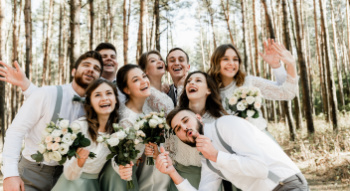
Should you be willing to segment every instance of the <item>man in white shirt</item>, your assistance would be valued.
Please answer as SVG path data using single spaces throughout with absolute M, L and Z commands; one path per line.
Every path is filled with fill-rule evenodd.
M 6 133 L 3 155 L 3 161 L 2 172 L 4 176 L 4 180 L 3 184 L 4 190 L 34 190 L 51 190 L 62 171 L 62 166 L 58 166 L 57 162 L 48 162 L 37 163 L 30 157 L 39 150 L 38 144 L 42 138 L 42 133 L 49 122 L 57 117 L 67 119 L 71 122 L 85 114 L 82 102 L 73 101 L 85 96 L 85 90 L 91 82 L 99 78 L 103 69 L 103 63 L 100 53 L 93 51 L 89 51 L 78 58 L 72 71 L 73 79 L 72 83 L 60 86 L 62 91 L 61 96 L 59 96 L 60 88 L 53 86 L 48 86 L 42 87 L 31 93 L 30 97 L 26 100 L 18 112 L 15 118 Z M 22 152 L 22 156 L 20 156 L 23 138 L 25 146 Z M 57 102 L 61 104 L 60 109 L 55 110 Z
M 252 126 L 249 122 L 241 118 L 235 116 L 229 115 L 218 118 L 215 122 L 202 125 L 200 116 L 187 109 L 182 108 L 177 108 L 168 114 L 167 121 L 180 140 L 189 145 L 197 148 L 203 155 L 202 162 L 201 181 L 198 190 L 205 191 L 217 190 L 222 180 L 228 180 L 240 189 L 250 191 L 304 190 L 308 190 L 307 182 L 296 165 L 291 160 L 273 140 L 256 128 Z M 185 180 L 177 173 L 167 152 L 162 147 L 162 153 L 157 157 L 156 166 L 161 172 L 169 175 L 173 180 L 179 191 L 192 191 L 196 190 Z

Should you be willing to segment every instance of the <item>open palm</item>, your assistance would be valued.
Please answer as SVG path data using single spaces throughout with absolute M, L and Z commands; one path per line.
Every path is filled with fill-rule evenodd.
M 263 43 L 264 47 L 264 55 L 263 53 L 259 53 L 261 57 L 262 57 L 264 61 L 270 65 L 270 67 L 275 68 L 281 67 L 280 66 L 280 62 L 279 64 L 280 58 L 279 60 L 278 54 L 274 48 L 273 47 L 274 41 L 273 39 L 269 39 Z
M 15 68 L 12 67 L 1 61 L 0 60 L 0 65 L 4 66 L 2 67 L 0 67 L 0 80 L 3 81 L 7 82 L 13 85 L 18 86 L 22 88 L 22 90 L 26 89 L 30 84 L 30 82 L 26 76 L 23 70 L 22 70 L 16 60 L 14 63 Z

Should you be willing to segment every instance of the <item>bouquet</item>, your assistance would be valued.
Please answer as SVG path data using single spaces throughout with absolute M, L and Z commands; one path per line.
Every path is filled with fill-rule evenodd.
M 252 118 L 258 118 L 259 114 L 258 110 L 259 110 L 261 106 L 262 98 L 261 93 L 259 89 L 255 87 L 241 87 L 234 90 L 233 94 L 230 98 L 226 98 L 225 102 L 226 104 L 226 110 L 231 110 L 233 114 L 243 118 L 251 117 Z
M 64 164 L 67 159 L 70 159 L 77 154 L 76 152 L 78 148 L 90 146 L 90 140 L 86 138 L 80 131 L 80 127 L 74 123 L 69 127 L 69 120 L 65 120 L 59 119 L 57 124 L 50 122 L 45 129 L 44 135 L 42 140 L 39 146 L 39 151 L 35 154 L 31 155 L 32 159 L 33 159 L 37 162 L 41 162 L 44 160 L 47 162 L 52 161 L 50 160 L 57 161 L 60 165 Z M 94 158 L 96 153 L 90 152 L 89 157 Z
M 166 120 L 164 116 L 164 112 L 157 113 L 155 112 L 151 112 L 151 113 L 138 120 L 137 121 L 134 127 L 136 129 L 142 129 L 146 136 L 144 140 L 144 143 L 150 143 L 148 142 L 156 143 L 159 147 L 160 143 L 165 143 L 164 130 L 169 130 L 169 126 L 166 124 Z M 147 164 L 150 165 L 154 165 L 154 163 L 153 156 L 147 156 Z
M 144 132 L 140 130 L 136 130 L 132 128 L 125 128 L 125 129 L 117 124 L 113 124 L 113 126 L 115 133 L 108 135 L 102 135 L 97 138 L 97 142 L 104 142 L 107 146 L 111 152 L 107 157 L 107 160 L 111 159 L 115 161 L 115 163 L 119 164 L 124 166 L 130 163 L 130 161 L 135 160 L 140 152 L 135 146 L 143 142 L 143 137 L 145 137 Z M 134 188 L 132 177 L 127 182 L 127 189 L 131 189 Z

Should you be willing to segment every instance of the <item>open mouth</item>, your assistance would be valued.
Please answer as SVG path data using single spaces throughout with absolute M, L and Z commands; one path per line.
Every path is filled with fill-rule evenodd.
M 144 91 L 148 89 L 148 86 L 147 86 L 143 88 L 142 87 L 141 91 Z
M 198 89 L 193 87 L 190 87 L 188 91 L 190 93 L 194 93 L 198 91 Z
M 187 131 L 187 137 L 192 137 L 193 133 L 193 131 L 191 129 Z
M 163 65 L 159 65 L 158 67 L 157 65 L 157 69 L 160 70 L 164 69 L 164 66 Z
M 83 75 L 89 79 L 93 79 L 95 78 L 91 75 L 84 74 L 86 75 Z
M 180 68 L 173 68 L 173 71 L 176 72 L 183 70 L 182 69 L 182 67 L 178 67 Z
M 111 104 L 104 104 L 99 106 L 101 107 L 99 108 L 107 108 L 111 107 Z

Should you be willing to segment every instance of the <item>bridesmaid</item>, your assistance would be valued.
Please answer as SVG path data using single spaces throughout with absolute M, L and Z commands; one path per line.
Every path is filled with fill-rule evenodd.
M 218 118 L 228 113 L 222 108 L 221 101 L 219 89 L 211 77 L 206 73 L 199 71 L 194 71 L 196 72 L 189 73 L 185 80 L 184 86 L 184 90 L 179 98 L 179 107 L 183 107 L 188 108 L 198 114 L 202 116 L 203 123 L 210 123 L 214 121 Z M 175 162 L 176 163 L 175 167 L 181 176 L 185 178 L 196 188 L 198 188 L 200 180 L 201 174 L 201 158 L 196 148 L 188 146 L 178 139 L 176 135 L 171 137 L 175 139 L 175 146 L 170 151 L 170 155 Z M 177 191 L 175 184 L 172 181 L 169 188 L 170 191 Z
M 114 132 L 112 124 L 118 122 L 119 116 L 117 111 L 119 107 L 117 96 L 117 91 L 114 85 L 109 81 L 102 79 L 98 79 L 89 86 L 86 91 L 86 100 L 84 104 L 84 108 L 86 112 L 86 116 L 72 122 L 71 126 L 79 126 L 83 134 L 91 141 L 91 145 L 87 147 L 78 149 L 77 153 L 77 157 L 73 157 L 64 164 L 64 170 L 58 181 L 52 190 L 54 191 L 71 190 L 80 190 L 99 191 L 100 187 L 98 181 L 98 176 L 106 161 L 106 157 L 110 152 L 108 148 L 103 145 L 105 144 L 96 142 L 98 136 L 104 134 L 110 134 Z M 91 151 L 96 154 L 96 158 L 91 159 L 87 157 Z
M 171 111 L 173 108 L 172 102 L 169 106 L 160 101 L 161 99 L 159 94 L 155 91 L 153 91 L 148 78 L 146 74 L 137 65 L 127 64 L 120 68 L 117 74 L 117 83 L 118 87 L 122 92 L 126 96 L 127 100 L 125 104 L 121 104 L 119 111 L 120 116 L 120 120 L 119 124 L 125 128 L 132 127 L 138 118 L 143 116 L 153 111 L 158 112 L 163 111 Z M 136 180 L 135 172 L 136 168 L 135 166 L 131 167 L 131 165 L 128 167 L 118 166 L 112 166 L 111 163 L 107 163 L 100 177 L 100 182 L 102 190 L 126 190 L 124 189 L 115 189 L 118 185 L 119 181 L 117 183 L 116 180 L 127 179 L 131 176 L 126 176 L 125 174 L 131 175 L 133 180 Z M 167 182 L 163 182 L 163 184 L 154 185 L 152 182 L 148 182 L 156 188 L 162 188 L 167 187 Z M 124 173 L 119 176 L 113 169 L 113 167 L 116 169 L 121 169 Z M 143 148 L 139 148 L 139 150 L 145 150 L 143 144 L 138 144 L 143 146 Z M 143 190 L 137 186 L 138 187 L 133 190 Z M 142 154 L 143 152 L 139 153 Z M 115 171 L 119 172 L 118 170 Z
M 241 63 L 241 58 L 236 48 L 230 44 L 224 44 L 216 48 L 211 58 L 208 74 L 213 78 L 220 88 L 220 92 L 222 100 L 222 104 L 226 110 L 225 98 L 229 99 L 235 89 L 239 87 L 246 87 L 253 86 L 259 88 L 262 94 L 263 98 L 273 100 L 290 100 L 294 98 L 298 91 L 298 79 L 296 71 L 295 60 L 289 51 L 282 45 L 273 42 L 273 40 L 268 40 L 269 44 L 264 43 L 266 53 L 261 55 L 263 58 L 274 70 L 277 82 L 275 82 L 254 76 L 247 76 L 242 70 L 243 66 Z M 273 138 L 266 130 L 267 122 L 263 117 L 260 109 L 259 112 L 259 117 L 255 119 L 250 117 L 247 119 L 258 128 L 268 134 L 272 138 Z M 286 66 L 287 76 L 285 79 L 285 72 L 281 63 L 280 60 L 282 60 Z

